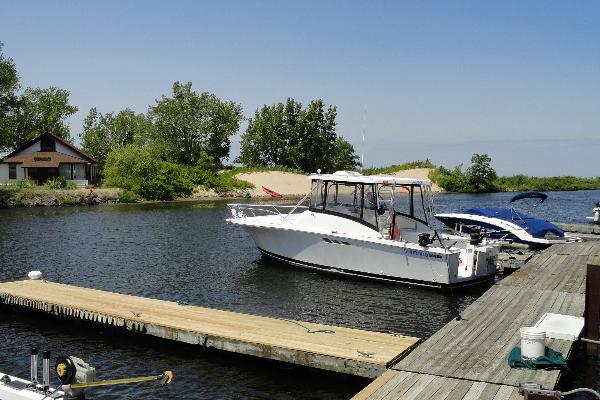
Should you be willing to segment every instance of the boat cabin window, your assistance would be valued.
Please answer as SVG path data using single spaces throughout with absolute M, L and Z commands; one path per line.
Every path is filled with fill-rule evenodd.
M 422 191 L 422 187 L 417 185 L 397 185 L 395 189 L 394 198 L 394 209 L 396 213 L 416 219 L 427 223 L 429 218 L 426 213 L 426 208 L 425 195 Z M 386 186 L 382 186 L 383 189 Z
M 325 181 L 313 180 L 309 207 L 312 211 L 333 214 L 352 219 L 369 226 L 376 230 L 387 229 L 397 215 L 402 215 L 411 219 L 419 220 L 425 224 L 431 223 L 433 210 L 431 193 L 428 187 L 417 184 L 364 183 L 359 182 Z
M 375 185 L 359 183 L 322 181 L 313 181 L 310 199 L 310 209 L 314 211 L 333 214 L 356 220 L 367 225 L 369 225 L 376 229 L 377 225 L 377 198 Z
M 362 185 L 347 183 L 334 182 L 332 183 L 328 183 L 326 205 L 326 210 L 339 214 L 348 215 L 355 218 L 360 218 L 362 197 Z
M 324 204 L 324 185 L 322 181 L 312 181 L 310 201 L 310 209 L 322 209 Z

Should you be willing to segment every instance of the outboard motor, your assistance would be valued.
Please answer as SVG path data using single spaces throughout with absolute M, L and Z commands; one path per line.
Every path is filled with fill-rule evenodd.
M 418 237 L 418 244 L 423 247 L 425 247 L 433 243 L 433 237 L 432 239 L 429 233 L 420 233 Z
M 599 224 L 600 224 L 600 202 L 598 202 L 597 201 L 596 206 L 593 210 L 593 219 L 594 223 Z
M 470 244 L 473 245 L 477 245 L 481 244 L 485 235 L 485 232 L 481 231 L 477 232 L 474 232 L 470 233 Z

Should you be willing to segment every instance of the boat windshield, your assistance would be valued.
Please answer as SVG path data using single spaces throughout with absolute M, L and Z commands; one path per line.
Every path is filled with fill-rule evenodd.
M 310 196 L 310 210 L 337 215 L 358 221 L 375 229 L 384 228 L 391 219 L 392 210 L 396 213 L 427 224 L 431 221 L 432 205 L 432 199 L 430 191 L 419 185 L 397 185 L 313 180 Z
M 394 209 L 396 213 L 419 220 L 427 224 L 431 221 L 432 203 L 432 199 L 430 191 L 424 190 L 421 186 L 413 185 L 397 185 L 393 196 L 394 200 Z M 380 192 L 384 189 L 383 185 Z
M 336 182 L 313 180 L 310 199 L 310 210 L 337 215 L 352 219 L 377 229 L 377 219 L 376 212 L 378 207 L 375 184 L 369 184 L 334 181 Z

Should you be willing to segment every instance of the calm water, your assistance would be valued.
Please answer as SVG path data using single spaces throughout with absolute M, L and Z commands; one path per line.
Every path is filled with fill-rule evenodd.
M 249 237 L 240 228 L 224 223 L 228 214 L 224 201 L 170 204 L 0 210 L 0 281 L 23 279 L 29 270 L 41 269 L 49 280 L 125 293 L 261 315 L 296 319 L 364 329 L 395 332 L 427 338 L 477 298 L 486 288 L 452 294 L 385 284 L 348 280 L 263 262 Z M 97 369 L 99 379 L 152 374 L 171 369 L 175 372 L 175 385 L 164 388 L 153 385 L 125 386 L 88 391 L 88 398 L 107 399 L 177 398 L 194 399 L 347 399 L 366 385 L 368 380 L 205 350 L 201 348 L 90 327 L 85 325 L 0 309 L 0 370 L 25 377 L 29 374 L 28 350 L 33 344 L 54 354 L 78 355 Z M 584 223 L 595 201 L 600 200 L 600 191 L 552 193 L 543 207 L 523 208 L 536 215 L 557 221 Z M 441 195 L 436 198 L 437 211 L 448 211 L 477 206 L 504 206 L 511 194 Z M 584 380 L 597 379 L 588 375 Z

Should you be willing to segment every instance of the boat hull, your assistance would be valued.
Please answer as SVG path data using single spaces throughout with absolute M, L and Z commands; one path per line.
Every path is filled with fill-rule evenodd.
M 393 242 L 384 243 L 375 240 L 347 238 L 336 235 L 260 226 L 243 225 L 254 241 L 264 257 L 298 267 L 307 268 L 348 276 L 421 286 L 438 287 L 468 286 L 494 278 L 495 265 L 486 267 L 486 271 L 466 279 L 461 278 L 458 271 L 459 253 L 438 251 L 412 244 Z

